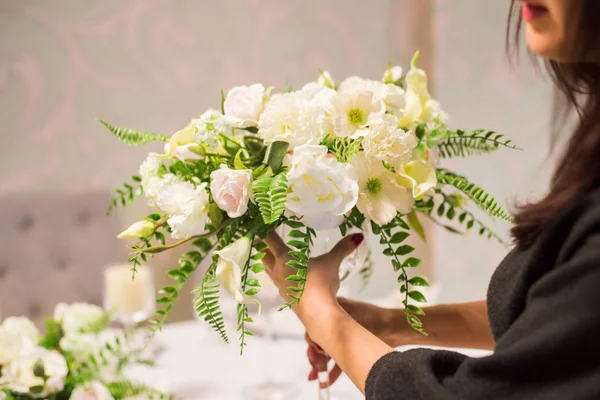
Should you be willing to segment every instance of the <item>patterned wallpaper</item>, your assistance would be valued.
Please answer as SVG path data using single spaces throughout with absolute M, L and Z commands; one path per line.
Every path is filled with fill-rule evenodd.
M 528 152 L 497 155 L 484 170 L 477 159 L 454 164 L 502 198 L 531 185 L 542 188 L 546 173 L 533 174 L 544 154 L 544 135 L 549 96 L 547 84 L 533 82 L 529 67 L 510 74 L 503 52 L 504 23 L 509 1 L 485 2 L 478 0 L 328 0 L 235 0 L 106 0 L 93 2 L 76 0 L 2 0 L 0 8 L 0 197 L 43 196 L 49 193 L 70 193 L 115 187 L 138 166 L 148 149 L 129 149 L 113 138 L 95 120 L 96 116 L 121 125 L 170 133 L 206 108 L 219 105 L 219 91 L 238 84 L 259 81 L 281 87 L 288 85 L 296 86 L 315 77 L 319 68 L 329 69 L 336 78 L 356 74 L 379 77 L 388 61 L 407 63 L 416 47 L 423 51 L 422 63 L 432 69 L 436 92 L 457 126 L 494 128 L 515 138 Z M 471 238 L 466 242 L 439 233 L 432 242 L 435 265 L 443 283 L 443 299 L 475 298 L 484 292 L 488 277 L 504 250 Z M 380 274 L 377 288 L 385 289 L 388 275 Z M 474 287 L 465 291 L 464 278 Z

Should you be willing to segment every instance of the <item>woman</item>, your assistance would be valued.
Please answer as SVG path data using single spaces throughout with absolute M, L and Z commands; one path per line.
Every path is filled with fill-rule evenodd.
M 339 287 L 338 268 L 340 261 L 364 239 L 360 234 L 343 239 L 332 252 L 311 261 L 302 301 L 294 309 L 310 337 L 309 359 L 315 368 L 331 356 L 339 367 L 331 375 L 336 378 L 341 368 L 369 399 L 600 399 L 600 22 L 600 0 L 525 0 L 518 4 L 513 1 L 513 14 L 520 6 L 528 45 L 532 52 L 545 59 L 564 101 L 578 112 L 579 123 L 554 174 L 549 194 L 539 202 L 522 207 L 514 217 L 515 225 L 512 231 L 516 246 L 496 270 L 489 287 L 487 301 L 428 308 L 424 323 L 430 337 L 422 337 L 411 332 L 399 310 L 385 310 L 365 304 L 335 299 Z M 271 253 L 264 259 L 267 269 L 283 296 L 287 296 L 285 278 L 291 272 L 286 265 L 288 250 L 279 237 L 271 235 L 267 240 Z M 495 349 L 489 357 L 473 359 L 454 352 L 422 349 L 394 353 L 392 346 L 410 343 Z M 309 378 L 316 379 L 314 368 Z

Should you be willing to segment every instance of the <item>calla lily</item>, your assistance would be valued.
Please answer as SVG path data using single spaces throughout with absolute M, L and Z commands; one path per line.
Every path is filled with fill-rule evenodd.
M 133 224 L 124 231 L 120 233 L 117 237 L 120 239 L 133 239 L 144 238 L 148 237 L 154 233 L 155 227 L 154 222 L 147 220 L 142 220 L 144 221 L 139 221 Z
M 237 240 L 221 250 L 215 252 L 219 257 L 216 270 L 216 275 L 220 283 L 221 287 L 235 299 L 238 303 L 242 304 L 253 303 L 257 305 L 259 314 L 261 309 L 261 305 L 259 301 L 246 294 L 242 286 L 242 282 L 243 270 L 250 256 L 251 250 L 251 245 L 250 238 L 246 236 Z
M 197 145 L 195 134 L 195 127 L 193 123 L 190 123 L 184 128 L 178 131 L 174 134 L 172 136 L 169 143 L 165 144 L 165 153 L 160 155 L 156 155 L 157 157 L 162 158 L 173 158 L 176 154 L 176 152 L 179 147 L 188 146 L 183 148 L 188 152 L 192 151 L 189 145 Z
M 416 200 L 420 200 L 426 192 L 437 185 L 437 178 L 435 170 L 427 161 L 418 160 L 404 163 L 400 169 L 397 181 L 400 185 L 412 190 L 413 196 Z

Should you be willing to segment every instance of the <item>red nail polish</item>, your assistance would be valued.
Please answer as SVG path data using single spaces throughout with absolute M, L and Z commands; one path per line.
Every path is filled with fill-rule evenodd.
M 355 246 L 359 246 L 363 241 L 364 240 L 364 236 L 362 233 L 358 233 L 351 236 L 351 240 L 354 244 Z

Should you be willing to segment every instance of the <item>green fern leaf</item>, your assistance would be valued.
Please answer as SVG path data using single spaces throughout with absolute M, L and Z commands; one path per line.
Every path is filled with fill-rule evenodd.
M 347 163 L 360 151 L 362 142 L 362 138 L 355 139 L 347 138 L 335 138 L 329 145 L 330 152 L 335 155 L 339 162 Z
M 476 130 L 470 133 L 467 133 L 461 130 L 447 132 L 445 140 L 438 143 L 439 154 L 441 158 L 466 157 L 475 155 L 488 154 L 497 150 L 498 148 L 503 147 L 514 150 L 521 150 L 511 143 L 513 141 L 505 139 L 504 134 L 499 134 L 493 131 Z
M 310 255 L 310 246 L 316 233 L 312 228 L 306 227 L 304 232 L 298 228 L 294 228 L 290 231 L 289 235 L 291 239 L 287 244 L 291 249 L 289 254 L 293 259 L 287 262 L 288 267 L 296 269 L 296 274 L 288 276 L 287 280 L 296 284 L 288 287 L 288 290 L 296 294 L 288 293 L 288 297 L 292 300 L 285 303 L 280 309 L 290 308 L 295 304 L 299 303 L 303 294 L 308 270 L 308 266 Z
M 159 292 L 162 308 L 158 309 L 155 316 L 152 320 L 153 325 L 152 332 L 155 333 L 161 330 L 168 317 L 173 305 L 184 286 L 188 278 L 200 265 L 214 247 L 214 244 L 208 239 L 198 239 L 192 244 L 197 247 L 199 251 L 192 251 L 185 253 L 180 257 L 178 263 L 180 268 L 170 271 L 169 275 L 174 280 L 173 284 L 162 288 Z
M 157 141 L 160 142 L 169 142 L 171 138 L 169 135 L 166 135 L 149 132 L 141 132 L 136 130 L 125 128 L 119 128 L 103 120 L 97 120 L 102 124 L 120 140 L 131 146 L 140 146 L 148 143 Z
M 450 185 L 461 191 L 477 204 L 490 215 L 504 220 L 508 222 L 512 222 L 512 219 L 506 210 L 497 203 L 497 201 L 480 187 L 470 182 L 464 177 L 439 168 L 437 172 L 438 183 Z
M 372 276 L 373 272 L 374 263 L 372 259 L 372 251 L 369 249 L 364 265 L 359 272 L 361 279 L 361 286 L 360 291 L 364 290 L 369 283 Z
M 116 208 L 120 206 L 125 206 L 132 203 L 143 194 L 143 190 L 140 183 L 142 179 L 138 176 L 132 176 L 133 183 L 124 183 L 122 188 L 116 190 L 116 195 L 111 198 L 109 206 L 106 213 L 108 216 Z
M 225 343 L 228 343 L 228 337 L 225 329 L 224 320 L 222 313 L 220 310 L 219 297 L 219 285 L 214 274 L 214 270 L 213 265 L 215 266 L 219 256 L 213 256 L 213 264 L 210 266 L 213 271 L 212 275 L 207 272 L 199 286 L 194 292 L 196 296 L 194 300 L 195 308 L 198 316 L 206 321 L 221 337 Z
M 263 219 L 264 223 L 268 225 L 272 224 L 278 220 L 283 214 L 285 210 L 287 195 L 287 189 L 288 189 L 286 172 L 285 170 L 273 177 L 262 177 L 253 182 L 253 186 L 254 198 L 258 206 Z
M 228 337 L 225 328 L 224 319 L 220 308 L 219 285 L 215 273 L 218 260 L 218 255 L 213 255 L 211 264 L 198 287 L 193 291 L 196 295 L 194 301 L 195 309 L 198 316 L 206 321 L 221 337 L 228 344 Z M 220 235 L 219 240 L 219 248 L 223 248 L 230 244 L 240 233 L 238 222 L 234 220 Z

